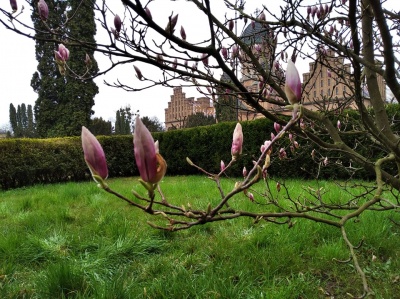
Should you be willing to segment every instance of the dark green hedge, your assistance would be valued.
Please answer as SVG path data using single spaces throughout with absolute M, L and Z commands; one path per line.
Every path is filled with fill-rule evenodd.
M 50 183 L 68 181 L 90 180 L 90 175 L 83 158 L 80 137 L 40 139 L 6 139 L 0 140 L 0 188 L 5 189 L 40 183 Z M 166 160 L 168 165 L 167 175 L 179 175 L 200 174 L 198 170 L 186 163 L 186 157 L 207 171 L 215 173 L 219 171 L 221 159 L 227 164 L 231 158 L 230 151 L 235 122 L 228 122 L 205 127 L 201 127 L 158 133 L 154 133 L 154 138 L 160 142 L 160 151 Z M 268 171 L 271 176 L 280 177 L 314 178 L 318 176 L 327 179 L 345 179 L 352 175 L 344 166 L 358 167 L 352 161 L 338 153 L 331 153 L 318 149 L 316 158 L 312 160 L 311 153 L 313 147 L 310 142 L 297 138 L 300 147 L 294 154 L 290 152 L 289 141 L 286 135 L 273 149 L 272 164 Z M 134 160 L 132 135 L 127 136 L 102 136 L 98 138 L 104 149 L 108 164 L 110 177 L 129 176 L 139 175 Z M 273 131 L 273 123 L 267 119 L 262 119 L 242 123 L 244 138 L 243 154 L 237 163 L 227 174 L 233 176 L 240 177 L 243 165 L 250 169 L 260 153 L 260 147 Z M 380 146 L 372 145 L 369 139 L 364 136 L 349 135 L 344 137 L 345 142 L 352 146 L 357 146 L 365 156 L 385 155 Z M 394 122 L 393 127 L 395 131 L 400 131 L 399 105 L 388 105 L 388 114 Z M 372 178 L 371 174 L 359 169 L 354 176 L 361 179 L 368 179 Z M 279 160 L 277 156 L 280 147 L 285 147 L 288 155 L 287 159 Z M 328 166 L 318 167 L 325 156 L 330 157 Z M 347 122 L 355 121 L 357 114 L 350 111 Z M 349 122 L 348 127 L 353 126 Z

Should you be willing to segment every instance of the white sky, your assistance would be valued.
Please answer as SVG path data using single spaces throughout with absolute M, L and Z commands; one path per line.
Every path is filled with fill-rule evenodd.
M 31 78 L 37 67 L 35 56 L 34 41 L 7 30 L 0 23 L 0 34 L 2 41 L 0 49 L 0 95 L 0 130 L 8 126 L 9 118 L 9 106 L 11 102 L 16 106 L 22 103 L 34 105 L 37 97 L 30 85 Z M 119 79 L 125 84 L 134 86 L 141 83 L 136 77 L 132 65 L 124 67 L 119 67 L 104 76 L 98 77 L 95 81 L 99 88 L 99 94 L 95 96 L 94 116 L 102 117 L 106 120 L 114 120 L 116 110 L 129 104 L 133 111 L 140 110 L 141 116 L 157 117 L 162 123 L 165 119 L 164 111 L 172 93 L 172 89 L 163 87 L 156 87 L 138 92 L 127 92 L 120 89 L 104 86 L 103 79 L 111 83 Z M 197 11 L 193 4 L 183 0 L 173 1 L 153 1 L 149 6 L 154 20 L 164 27 L 171 12 L 179 13 L 176 34 L 178 34 L 180 27 L 184 26 L 189 42 L 204 40 L 204 35 L 207 30 L 207 26 L 204 22 L 203 14 Z M 266 1 L 247 0 L 246 9 L 247 13 L 253 13 L 256 8 L 261 8 L 262 3 L 268 5 L 269 9 L 279 9 L 279 6 L 284 4 L 282 0 Z M 223 20 L 226 8 L 222 0 L 212 0 L 211 5 L 213 12 Z M 122 17 L 124 12 L 123 7 L 118 0 L 108 1 L 114 5 L 114 11 Z M 138 65 L 144 74 L 148 77 L 155 75 L 158 71 L 142 65 Z M 187 97 L 198 97 L 201 95 L 193 88 L 184 88 Z M 102 71 L 107 65 L 107 60 L 102 56 L 97 54 L 96 58 Z M 26 8 L 24 14 L 20 16 L 21 20 L 30 21 L 30 11 Z M 105 35 L 101 35 L 104 29 L 97 26 L 98 33 L 97 40 L 101 40 Z M 393 3 L 392 8 L 400 7 L 400 0 L 388 0 Z M 307 71 L 307 61 L 299 68 L 301 73 Z M 9 10 L 9 1 L 3 1 L 2 7 Z M 113 17 L 109 15 L 109 24 L 113 24 Z M 19 5 L 22 6 L 22 0 L 17 0 Z M 243 26 L 239 21 L 238 25 Z

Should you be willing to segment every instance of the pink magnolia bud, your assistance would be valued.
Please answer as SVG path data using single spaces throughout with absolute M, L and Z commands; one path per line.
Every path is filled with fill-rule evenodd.
M 175 58 L 173 63 L 172 66 L 175 70 L 177 67 L 177 58 Z
M 293 145 L 291 145 L 289 146 L 291 153 L 294 153 L 295 151 L 295 149 Z
M 276 188 L 279 193 L 281 189 L 281 185 L 278 181 L 276 184 Z
M 223 47 L 222 46 L 221 53 L 221 54 L 225 60 L 228 58 L 228 52 L 227 48 Z
M 148 7 L 144 7 L 146 8 L 144 9 L 147 15 L 150 19 L 152 19 L 152 15 L 150 9 Z
M 97 176 L 105 180 L 108 176 L 108 171 L 107 164 L 104 152 L 100 144 L 96 138 L 87 128 L 83 126 L 81 135 L 83 152 L 84 152 L 84 157 L 85 161 L 91 172 L 92 176 Z M 95 181 L 97 181 L 95 177 L 93 177 Z
M 300 146 L 299 143 L 295 140 L 293 143 L 294 146 L 297 150 Z
M 169 21 L 165 29 L 166 32 L 172 35 L 174 33 L 175 27 L 177 23 L 178 18 L 178 14 L 174 15 L 176 16 L 170 17 L 169 16 Z
M 69 58 L 69 51 L 63 44 L 59 44 L 58 49 L 58 51 L 55 51 L 55 58 L 58 63 L 65 63 Z
M 155 144 L 152 136 L 148 129 L 144 125 L 139 116 L 136 117 L 133 144 L 134 142 L 134 151 L 136 163 L 142 180 L 149 183 L 156 184 L 162 179 L 165 174 L 167 166 L 165 161 L 159 153 Z
M 326 156 L 325 159 L 323 161 L 324 166 L 327 166 L 328 164 L 328 159 Z
M 311 6 L 308 6 L 307 9 L 307 15 L 308 17 L 311 13 L 311 9 L 312 10 Z
M 224 171 L 226 166 L 225 165 L 224 161 L 222 159 L 220 163 L 220 168 L 221 172 Z
M 288 99 L 290 104 L 295 104 L 300 102 L 301 98 L 301 90 L 302 86 L 297 68 L 291 60 L 289 60 L 287 65 L 286 76 L 285 89 L 285 93 Z
M 293 141 L 293 134 L 291 133 L 289 133 L 289 139 L 292 143 Z
M 274 123 L 274 128 L 277 133 L 279 133 L 281 129 L 281 127 L 279 123 L 275 122 Z
M 283 159 L 287 157 L 287 154 L 284 148 L 281 148 L 279 151 L 279 159 Z
M 306 127 L 306 125 L 302 117 L 300 120 L 300 124 L 299 124 L 301 129 L 303 129 L 303 131 Z
M 248 192 L 248 197 L 252 203 L 253 201 L 254 203 L 254 195 L 250 192 Z
M 259 16 L 259 20 L 264 21 L 266 20 L 266 17 L 264 12 L 262 12 Z
M 311 153 L 312 159 L 315 159 L 315 149 L 313 149 Z
M 228 24 L 228 28 L 231 32 L 233 30 L 234 26 L 234 21 L 231 19 Z
M 232 50 L 231 57 L 233 59 L 239 56 L 239 47 L 237 45 L 233 45 L 235 46 L 232 46 Z
M 340 132 L 341 127 L 341 123 L 339 119 L 337 122 L 337 127 Z
M 12 9 L 12 12 L 15 13 L 18 9 L 17 1 L 15 0 L 10 0 L 10 4 Z
M 248 173 L 246 167 L 243 167 L 242 173 L 244 178 L 245 177 L 246 177 Z
M 233 139 L 231 149 L 232 160 L 236 160 L 241 153 L 242 153 L 243 139 L 242 127 L 240 123 L 237 123 L 233 135 Z
M 38 3 L 38 7 L 39 15 L 41 19 L 41 20 L 46 21 L 48 17 L 49 11 L 47 3 L 43 0 L 39 0 Z
M 205 53 L 203 53 L 202 56 L 202 58 L 201 58 L 204 65 L 207 66 L 208 66 L 208 55 Z
M 143 76 L 141 70 L 137 67 L 134 65 L 134 68 L 136 73 L 139 80 L 142 80 Z
M 265 153 L 263 152 L 266 151 L 266 155 L 271 155 L 272 151 L 271 141 L 270 140 L 266 140 L 268 141 L 265 141 L 263 145 L 261 145 L 260 149 L 261 153 Z
M 181 26 L 180 33 L 182 40 L 186 41 L 186 34 L 185 30 L 183 26 Z
M 271 140 L 274 140 L 275 139 L 275 135 L 272 131 L 271 133 Z
M 91 64 L 91 60 L 90 56 L 86 53 L 84 63 L 85 61 L 85 65 L 89 66 Z
M 121 19 L 120 18 L 117 13 L 114 18 L 114 22 L 115 30 L 119 33 L 121 29 L 122 23 Z

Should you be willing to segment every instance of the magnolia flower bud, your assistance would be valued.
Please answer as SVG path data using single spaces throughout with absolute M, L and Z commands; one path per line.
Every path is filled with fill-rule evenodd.
M 281 148 L 279 151 L 279 159 L 283 159 L 287 157 L 287 156 L 286 152 L 284 148 Z
M 175 58 L 173 63 L 172 66 L 175 70 L 177 67 L 177 58 Z
M 139 80 L 142 80 L 143 76 L 142 73 L 139 68 L 134 65 L 134 68 L 137 76 Z
M 10 4 L 12 9 L 12 12 L 15 13 L 18 9 L 17 1 L 15 0 L 10 0 Z
M 220 163 L 220 168 L 221 172 L 224 171 L 226 166 L 225 165 L 224 161 L 222 159 Z
M 119 33 L 121 29 L 122 23 L 122 22 L 118 14 L 116 14 L 114 18 L 114 22 L 115 30 Z
M 221 54 L 225 60 L 228 58 L 228 52 L 227 48 L 223 47 L 222 46 L 221 53 Z
M 177 23 L 178 18 L 178 14 L 172 17 L 169 17 L 169 21 L 165 29 L 165 30 L 167 33 L 172 35 L 174 33 L 175 27 Z
M 275 135 L 272 131 L 271 133 L 271 140 L 274 140 L 275 139 Z
M 259 16 L 259 20 L 264 21 L 266 20 L 266 17 L 264 12 L 262 12 Z
M 323 161 L 324 166 L 327 166 L 328 164 L 328 159 L 326 156 L 325 159 Z
M 88 66 L 91 64 L 91 60 L 89 55 L 86 53 L 84 63 L 85 61 L 85 65 Z
M 235 46 L 232 46 L 232 50 L 231 57 L 233 59 L 239 56 L 239 47 L 237 45 L 233 45 Z
M 183 26 L 181 26 L 180 33 L 182 40 L 186 41 L 186 33 Z
M 57 62 L 64 62 L 68 60 L 69 58 L 69 51 L 63 44 L 59 44 L 58 49 L 58 51 L 55 51 L 55 57 Z
M 231 32 L 233 30 L 234 26 L 234 21 L 231 19 L 228 23 L 228 28 Z
M 208 66 L 208 55 L 205 53 L 203 53 L 202 56 L 202 58 L 201 58 L 204 65 L 204 66 Z
M 242 128 L 240 123 L 237 123 L 233 135 L 233 139 L 232 143 L 231 150 L 232 159 L 235 160 L 242 152 L 243 141 L 243 137 Z
M 41 20 L 46 21 L 48 17 L 49 11 L 47 3 L 43 0 L 39 0 L 38 3 L 38 7 L 39 15 L 41 19 Z
M 260 149 L 261 153 L 265 153 L 263 152 L 267 150 L 266 155 L 270 155 L 272 152 L 272 148 L 271 143 L 273 143 L 269 140 L 266 140 L 263 145 L 261 145 Z
M 274 128 L 277 133 L 279 133 L 281 129 L 281 125 L 279 123 L 275 122 L 274 123 Z
M 300 102 L 301 98 L 301 89 L 302 85 L 301 83 L 299 74 L 297 69 L 293 62 L 289 59 L 287 66 L 286 76 L 285 89 L 285 93 L 288 99 L 290 104 L 293 105 Z
M 133 144 L 134 142 L 134 151 L 136 163 L 142 180 L 148 183 L 155 184 L 159 182 L 164 176 L 166 172 L 167 166 L 166 162 L 163 158 L 158 152 L 158 144 L 156 145 L 153 138 L 150 133 L 141 120 L 139 116 L 136 117 Z
M 244 178 L 245 177 L 246 177 L 248 173 L 247 174 L 247 170 L 246 167 L 243 167 L 242 173 Z
M 337 127 L 340 132 L 341 127 L 341 123 L 339 119 L 337 122 Z
M 146 8 L 144 9 L 147 15 L 150 19 L 152 19 L 152 15 L 150 9 L 148 7 L 144 7 Z
M 254 203 L 254 195 L 250 192 L 248 192 L 248 197 L 252 203 L 253 201 Z
M 84 152 L 84 158 L 88 166 L 95 181 L 97 181 L 96 176 L 104 180 L 108 177 L 108 171 L 107 164 L 104 152 L 100 144 L 96 138 L 87 128 L 83 126 L 81 135 L 83 152 Z

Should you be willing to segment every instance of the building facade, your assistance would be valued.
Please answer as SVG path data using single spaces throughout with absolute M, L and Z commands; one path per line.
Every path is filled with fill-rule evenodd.
M 165 109 L 165 124 L 166 130 L 184 128 L 188 117 L 191 115 L 198 113 L 203 113 L 204 115 L 211 116 L 209 115 L 215 116 L 215 109 L 211 100 L 207 97 L 201 97 L 196 99 L 193 97 L 187 98 L 185 93 L 182 91 L 182 87 L 175 87 L 168 103 L 168 108 Z

